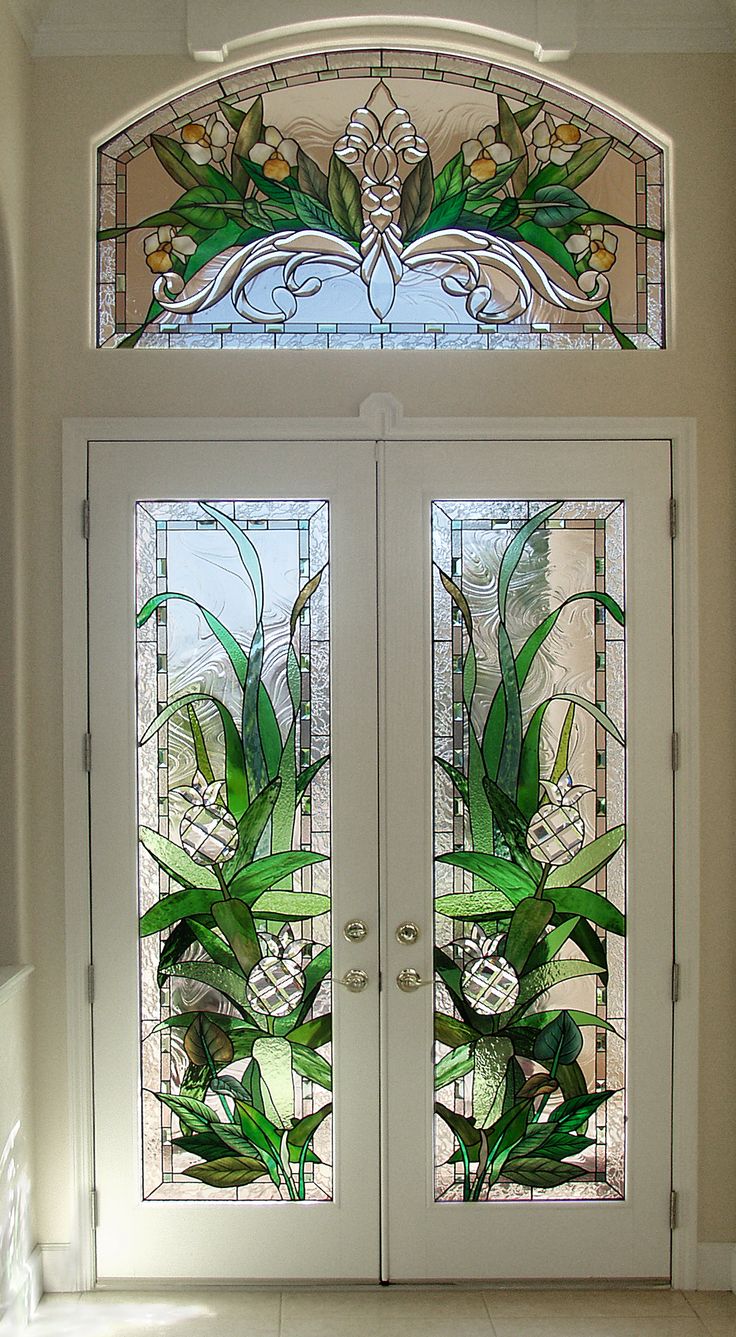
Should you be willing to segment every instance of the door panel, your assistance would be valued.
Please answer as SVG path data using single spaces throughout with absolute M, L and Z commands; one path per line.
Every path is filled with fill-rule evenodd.
M 100 1278 L 491 1280 L 559 1277 L 666 1278 L 669 1274 L 672 892 L 670 471 L 668 442 L 389 443 L 380 450 L 377 517 L 374 443 L 96 443 L 90 446 L 90 716 L 94 755 L 91 783 L 98 1268 Z M 354 969 L 367 974 L 364 990 L 337 987 Z M 343 934 L 358 919 L 368 935 Z
M 384 825 L 389 921 L 413 920 L 422 936 L 409 947 L 388 936 L 388 1182 L 403 1186 L 389 1201 L 388 1248 L 393 1278 L 665 1277 L 669 1274 L 670 974 L 672 956 L 670 571 L 668 534 L 669 454 L 667 443 L 389 445 L 385 455 Z M 433 976 L 431 887 L 434 891 L 435 987 L 402 993 L 396 978 L 408 966 L 427 981 Z M 430 1063 L 435 1008 L 435 1072 Z M 628 930 L 623 919 L 628 882 Z
M 214 446 L 205 461 L 198 445 L 93 445 L 91 453 L 91 720 L 96 753 L 92 784 L 97 1159 L 100 1221 L 97 1235 L 99 1276 L 235 1277 L 376 1276 L 378 1128 L 375 793 L 374 509 L 363 514 L 363 498 L 374 491 L 374 462 L 355 446 L 274 446 Z M 360 995 L 331 986 L 351 966 L 365 969 L 370 983 Z M 371 925 L 366 941 L 347 943 L 335 927 L 359 914 Z M 139 739 L 137 810 L 133 738 Z M 363 1147 L 367 1163 L 357 1162 L 353 1147 Z M 136 876 L 136 825 L 141 835 Z

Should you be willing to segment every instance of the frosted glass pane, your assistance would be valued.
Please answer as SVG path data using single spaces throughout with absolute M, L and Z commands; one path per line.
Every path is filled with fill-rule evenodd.
M 624 507 L 622 501 L 442 501 L 432 505 L 435 771 L 434 808 L 436 991 L 436 1089 L 435 1188 L 437 1201 L 608 1200 L 624 1197 L 625 1021 L 625 808 Z
M 237 501 L 215 503 L 144 501 L 136 507 L 138 614 L 138 804 L 140 827 L 139 878 L 143 1197 L 161 1200 L 325 1201 L 332 1198 L 330 912 L 331 797 L 330 780 L 328 505 L 321 501 Z M 318 721 L 319 750 L 314 747 L 312 721 Z M 316 607 L 321 639 L 313 647 Z

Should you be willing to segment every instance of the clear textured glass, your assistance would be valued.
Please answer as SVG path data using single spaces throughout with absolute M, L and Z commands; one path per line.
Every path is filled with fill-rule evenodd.
M 239 500 L 220 502 L 143 501 L 136 508 L 138 618 L 137 672 L 140 960 L 143 1197 L 175 1201 L 227 1200 L 266 1201 L 328 1200 L 332 1198 L 330 912 L 329 521 L 326 501 Z
M 608 1200 L 625 1196 L 625 785 L 624 506 L 619 500 L 557 501 L 441 500 L 432 504 L 433 599 L 435 939 L 437 958 L 435 1189 L 437 1201 Z

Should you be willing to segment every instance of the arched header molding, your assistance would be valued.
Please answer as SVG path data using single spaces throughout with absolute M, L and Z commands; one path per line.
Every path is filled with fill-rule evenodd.
M 107 347 L 512 348 L 656 348 L 664 346 L 663 152 L 650 138 L 587 98 L 532 73 L 465 56 L 413 50 L 333 51 L 290 58 L 223 76 L 170 101 L 100 147 L 98 157 L 98 343 Z

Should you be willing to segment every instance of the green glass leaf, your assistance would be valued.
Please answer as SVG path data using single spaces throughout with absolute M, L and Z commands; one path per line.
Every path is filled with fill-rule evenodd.
M 498 605 L 500 620 L 505 623 L 507 599 L 510 585 L 520 561 L 527 543 L 537 529 L 558 511 L 562 503 L 556 502 L 536 514 L 519 529 L 505 550 L 499 567 L 498 586 Z
M 564 184 L 572 189 L 577 188 L 596 170 L 606 156 L 613 144 L 612 137 L 601 137 L 588 139 L 573 153 L 565 164 L 548 163 L 529 181 L 525 196 L 533 196 L 540 188 L 552 185 Z
M 532 858 L 526 843 L 527 822 L 515 803 L 487 774 L 483 776 L 483 786 L 486 793 L 496 826 L 514 861 L 522 867 L 536 881 L 539 876 L 539 864 Z
M 215 875 L 206 867 L 196 864 L 181 847 L 151 828 L 144 825 L 139 828 L 140 842 L 151 855 L 162 870 L 185 888 L 217 888 L 219 884 Z
M 568 1014 L 575 1022 L 580 1027 L 592 1026 L 617 1033 L 614 1026 L 597 1015 L 574 1009 L 568 1009 Z M 520 1024 L 525 1028 L 540 1029 L 560 1015 L 559 1009 L 535 1013 L 528 1013 Z
M 521 108 L 514 113 L 515 118 L 519 127 L 522 131 L 526 129 L 530 126 L 544 106 L 543 102 L 539 100 Z
M 207 925 L 195 919 L 183 921 L 191 925 L 194 933 L 194 937 L 206 951 L 213 962 L 229 969 L 233 969 L 237 972 L 239 968 L 237 959 L 222 938 Z
M 274 890 L 264 892 L 253 904 L 252 909 L 255 916 L 261 919 L 272 919 L 291 921 L 313 918 L 329 912 L 331 903 L 329 897 L 318 894 Z
M 290 1034 L 289 1039 L 292 1051 L 292 1059 L 294 1070 L 302 1076 L 328 1090 L 332 1090 L 332 1068 L 326 1059 L 307 1046 L 295 1042 Z
M 509 162 L 499 166 L 493 178 L 488 182 L 471 186 L 467 189 L 466 208 L 472 210 L 480 210 L 497 208 L 501 209 L 501 221 L 509 221 L 518 215 L 518 206 L 515 199 L 498 199 L 498 192 L 514 174 L 525 159 L 524 155 L 512 158 Z
M 329 202 L 328 191 L 328 178 L 316 162 L 303 150 L 299 147 L 297 157 L 297 172 L 299 187 L 301 191 L 319 201 L 323 206 L 327 207 Z
M 205 1013 L 198 1013 L 184 1035 L 184 1048 L 191 1063 L 198 1067 L 206 1067 L 208 1060 L 208 1053 L 213 1064 L 224 1066 L 233 1061 L 234 1055 L 234 1047 L 231 1039 L 219 1024 L 210 1016 Z
M 474 1044 L 463 1044 L 442 1057 L 436 1065 L 435 1070 L 434 1087 L 438 1090 L 463 1077 L 474 1068 Z
M 264 1101 L 264 1113 L 276 1126 L 283 1129 L 290 1127 L 294 1119 L 295 1105 L 295 1092 L 292 1071 L 292 1050 L 288 1040 L 282 1037 L 267 1036 L 258 1039 L 253 1045 L 252 1056 L 260 1071 L 262 1093 Z
M 512 1182 L 530 1187 L 543 1188 L 550 1188 L 564 1183 L 571 1182 L 585 1174 L 585 1168 L 538 1155 L 521 1158 L 512 1157 L 507 1160 L 504 1167 L 504 1176 Z
M 559 1011 L 558 1016 L 541 1029 L 537 1037 L 534 1048 L 534 1059 L 543 1064 L 570 1064 L 578 1058 L 583 1046 L 582 1032 L 567 1010 Z
M 224 99 L 218 101 L 218 108 L 220 113 L 230 126 L 237 134 L 245 117 L 245 113 L 240 109 Z
M 319 1048 L 329 1043 L 332 1037 L 332 1019 L 330 1014 L 324 1014 L 319 1016 L 312 1018 L 289 1032 L 289 1039 L 294 1043 L 314 1049 Z
M 513 903 L 500 891 L 487 890 L 470 893 L 450 894 L 436 899 L 435 910 L 446 917 L 473 922 L 511 914 L 514 908 Z
M 621 936 L 626 936 L 626 922 L 624 916 L 613 903 L 597 893 L 578 887 L 549 887 L 549 880 L 544 890 L 546 895 L 559 913 L 579 916 L 604 929 Z
M 250 153 L 255 144 L 261 141 L 263 136 L 263 98 L 259 95 L 254 100 L 246 113 L 242 114 L 237 130 L 236 138 L 232 153 L 232 182 L 242 197 L 250 187 L 250 178 L 242 165 L 242 159 L 249 159 Z
M 568 1132 L 574 1132 L 578 1129 L 587 1125 L 590 1118 L 600 1106 L 614 1094 L 612 1089 L 597 1093 L 578 1096 L 568 1099 L 551 1111 L 548 1122 L 555 1124 L 558 1130 Z
M 472 1104 L 473 1116 L 476 1127 L 484 1129 L 494 1124 L 503 1111 L 503 1105 L 507 1067 L 513 1056 L 513 1045 L 506 1036 L 490 1035 L 479 1038 L 474 1048 L 474 1070 L 472 1088 Z
M 243 1186 L 267 1175 L 268 1171 L 264 1163 L 251 1157 L 239 1156 L 227 1156 L 185 1168 L 184 1174 L 202 1183 L 221 1188 Z
M 511 110 L 507 101 L 502 95 L 498 93 L 499 129 L 500 140 L 511 150 L 512 160 L 518 161 L 518 166 L 515 170 L 512 177 L 512 187 L 516 195 L 521 195 L 527 183 L 529 172 L 529 168 L 526 143 L 516 116 Z
M 567 886 L 577 886 L 586 882 L 608 863 L 625 841 L 625 826 L 622 824 L 609 830 L 585 846 L 568 863 L 553 871 L 548 879 L 547 886 L 552 889 Z
M 206 887 L 190 889 L 170 894 L 153 906 L 140 918 L 140 935 L 145 936 L 162 931 L 178 921 L 192 915 L 208 914 L 212 903 L 222 897 L 221 888 Z
M 193 1097 L 183 1096 L 174 1096 L 156 1092 L 156 1098 L 173 1112 L 181 1122 L 191 1129 L 198 1132 L 209 1131 L 213 1125 L 219 1125 L 218 1113 L 204 1102 Z
M 244 686 L 247 667 L 247 656 L 237 641 L 219 619 L 189 595 L 175 592 L 164 592 L 154 596 L 143 605 L 136 619 L 136 625 L 141 628 L 155 611 L 168 600 L 179 600 L 190 604 L 197 608 L 208 626 L 228 656 L 235 672 L 240 686 Z
M 576 220 L 580 226 L 602 224 L 607 227 L 620 227 L 632 231 L 638 235 L 656 241 L 664 241 L 664 233 L 662 229 L 650 228 L 627 223 L 613 215 L 596 210 L 588 210 Z
M 317 1129 L 332 1112 L 332 1104 L 328 1103 L 319 1109 L 299 1120 L 289 1132 L 287 1138 L 287 1142 L 290 1152 L 298 1153 L 312 1138 Z M 298 1160 L 298 1154 L 290 1158 Z
M 541 227 L 560 227 L 575 220 L 589 208 L 586 201 L 567 186 L 559 184 L 542 187 L 535 192 L 534 199 L 541 205 L 533 214 L 534 222 Z
M 439 206 L 446 198 L 459 194 L 462 189 L 464 176 L 463 169 L 464 162 L 462 149 L 445 165 L 434 182 L 434 204 Z
M 208 231 L 215 231 L 224 227 L 229 220 L 229 213 L 220 207 L 227 199 L 225 192 L 218 187 L 204 186 L 197 186 L 180 197 L 176 203 L 176 211 L 187 223 Z
M 210 962 L 199 961 L 179 963 L 171 969 L 170 975 L 195 980 L 217 990 L 239 1007 L 247 1009 L 248 1005 L 244 979 L 240 974 L 225 967 Z
M 251 863 L 257 846 L 270 819 L 281 788 L 281 780 L 277 776 L 251 803 L 238 823 L 238 846 L 236 854 L 227 872 L 233 877 L 245 865 Z
M 359 241 L 363 224 L 360 195 L 360 187 L 356 178 L 347 165 L 333 153 L 330 159 L 328 177 L 328 199 L 331 211 L 339 227 L 347 237 L 355 242 Z
M 399 226 L 405 241 L 419 231 L 431 213 L 434 201 L 434 191 L 433 170 L 430 158 L 427 154 L 409 173 L 402 186 Z
M 434 206 L 425 223 L 419 231 L 419 235 L 424 236 L 446 228 L 450 228 L 456 224 L 465 209 L 467 193 L 464 189 L 446 196 L 439 203 Z
M 518 974 L 522 973 L 532 950 L 549 923 L 554 911 L 554 906 L 549 900 L 529 897 L 519 902 L 512 916 L 508 930 L 504 955 Z
M 305 227 L 320 230 L 332 234 L 339 234 L 341 230 L 330 210 L 312 196 L 294 188 L 291 192 L 291 196 L 297 218 Z
M 463 1116 L 439 1102 L 435 1102 L 434 1108 L 436 1113 L 441 1117 L 465 1148 L 472 1160 L 472 1152 L 475 1151 L 475 1160 L 477 1158 L 480 1141 L 480 1131 Z
M 536 889 L 537 882 L 525 869 L 514 863 L 486 853 L 469 852 L 447 853 L 437 857 L 437 862 L 444 863 L 459 867 L 480 877 L 494 887 L 506 893 L 515 905 L 524 896 L 533 895 Z
M 157 969 L 157 984 L 160 989 L 164 987 L 170 966 L 176 964 L 196 939 L 191 922 L 183 919 L 173 930 L 162 946 Z
M 211 912 L 216 923 L 229 945 L 243 974 L 247 977 L 255 964 L 261 959 L 261 950 L 252 913 L 248 906 L 238 899 L 223 899 L 212 903 Z
M 520 690 L 512 644 L 504 620 L 498 626 L 497 638 L 499 661 L 505 704 L 505 728 L 498 768 L 498 785 L 509 797 L 515 798 L 517 790 L 522 743 L 522 714 Z
M 434 1031 L 435 1037 L 440 1043 L 453 1048 L 467 1044 L 475 1039 L 475 1033 L 469 1026 L 455 1018 L 443 1013 L 435 1012 L 435 1018 Z
M 228 708 L 217 698 L 208 693 L 196 692 L 180 697 L 171 702 L 158 714 L 145 731 L 140 741 L 140 747 L 146 744 L 177 712 L 198 701 L 206 701 L 216 708 L 221 718 L 225 737 L 225 757 L 227 805 L 235 818 L 239 819 L 248 804 L 248 796 L 243 747 L 240 736 Z
M 292 607 L 290 618 L 290 631 L 292 638 L 296 631 L 301 614 L 319 587 L 326 569 L 325 565 L 302 587 Z
M 285 876 L 303 867 L 326 860 L 326 856 L 308 851 L 289 851 L 269 855 L 252 863 L 237 873 L 229 887 L 230 894 L 251 903 L 259 893 L 268 889 Z
M 280 1152 L 281 1132 L 268 1118 L 249 1103 L 236 1101 L 235 1104 L 243 1135 L 261 1150 L 278 1156 Z
M 172 1144 L 206 1161 L 215 1160 L 224 1156 L 228 1150 L 227 1145 L 216 1135 L 214 1126 L 211 1131 L 192 1134 L 185 1134 L 172 1138 Z
M 527 967 L 530 969 L 543 964 L 553 959 L 557 953 L 568 940 L 580 921 L 577 917 L 571 917 L 545 934 L 533 949 L 527 961 Z
M 328 755 L 312 763 L 301 771 L 297 777 L 295 789 L 297 798 L 301 798 L 318 773 L 329 759 Z
M 523 1013 L 535 999 L 558 984 L 574 978 L 601 974 L 601 968 L 586 962 L 574 960 L 562 960 L 549 962 L 525 974 L 521 979 L 517 1004 L 508 1017 L 509 1024 L 514 1017 Z
M 450 780 L 465 804 L 467 805 L 469 800 L 469 791 L 467 779 L 459 769 L 439 756 L 435 756 L 434 760 L 440 767 Z

